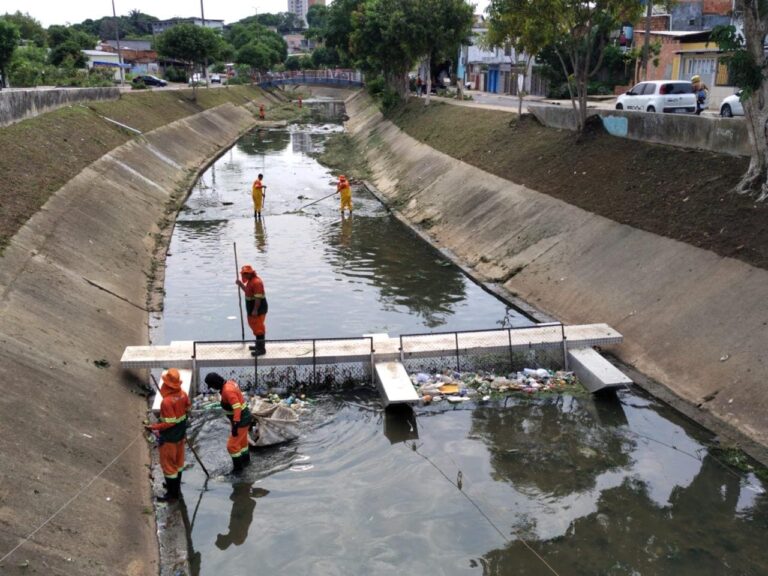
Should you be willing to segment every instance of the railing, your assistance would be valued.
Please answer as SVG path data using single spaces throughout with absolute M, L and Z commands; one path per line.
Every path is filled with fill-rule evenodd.
M 358 70 L 350 69 L 324 69 L 322 70 L 309 70 L 289 71 L 278 73 L 256 74 L 254 80 L 261 88 L 266 88 L 288 84 L 319 84 L 348 87 L 349 86 L 362 87 L 365 82 L 364 74 Z
M 567 345 L 564 325 L 560 323 L 545 323 L 531 326 L 478 331 L 461 331 L 437 334 L 433 333 L 405 334 L 400 336 L 400 360 L 408 372 L 431 372 L 454 369 L 458 372 L 469 371 L 513 372 L 526 368 L 568 368 Z
M 335 338 L 288 340 L 269 340 L 265 342 L 270 355 L 247 358 L 244 347 L 257 345 L 255 340 L 237 341 L 197 341 L 193 343 L 192 365 L 194 382 L 201 382 L 200 371 L 221 370 L 223 376 L 235 377 L 244 388 L 317 389 L 337 389 L 375 380 L 375 361 L 399 359 L 408 372 L 440 372 L 448 369 L 462 372 L 482 370 L 499 374 L 513 372 L 526 368 L 568 369 L 565 328 L 562 323 L 548 323 L 517 328 L 433 333 L 406 334 L 399 336 L 399 348 L 395 348 L 397 340 L 392 341 L 377 353 L 372 337 Z
M 230 369 L 226 374 L 236 377 L 243 388 L 279 388 L 298 389 L 310 387 L 321 387 L 325 389 L 335 389 L 366 381 L 373 382 L 374 346 L 372 337 L 339 338 L 276 340 L 264 341 L 268 350 L 278 352 L 270 357 L 254 356 L 251 366 L 244 367 L 242 359 L 243 346 L 256 347 L 256 340 L 236 341 L 194 341 L 193 346 L 192 366 L 194 382 L 202 382 L 200 371 L 210 372 L 209 368 Z

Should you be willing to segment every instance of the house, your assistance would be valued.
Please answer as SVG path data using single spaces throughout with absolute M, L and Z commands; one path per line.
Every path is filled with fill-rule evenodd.
M 118 83 L 121 79 L 120 68 L 128 69 L 131 66 L 127 64 L 121 64 L 118 55 L 114 53 L 101 50 L 81 50 L 87 59 L 86 66 L 88 70 L 99 68 L 114 69 L 113 79 Z
M 306 39 L 304 35 L 300 33 L 283 34 L 282 37 L 286 42 L 289 55 L 302 54 L 307 54 L 314 48 L 315 43 Z
M 157 74 L 159 70 L 158 56 L 156 51 L 152 49 L 151 41 L 120 40 L 120 53 L 124 62 L 130 66 L 130 72 L 137 74 Z M 100 42 L 99 49 L 106 52 L 117 53 L 117 43 L 114 39 Z
M 177 18 L 179 17 L 155 22 L 152 23 L 152 28 L 153 34 L 159 34 L 179 24 L 193 24 L 197 26 L 202 26 L 222 32 L 224 29 L 224 21 L 207 19 L 203 20 L 197 17 L 183 18 Z
M 480 46 L 482 36 L 487 33 L 487 26 L 483 16 L 476 15 L 471 37 L 471 43 L 460 47 L 457 66 L 457 75 L 464 85 L 473 89 L 495 93 L 516 95 L 518 91 L 518 79 L 521 75 L 524 64 L 525 56 L 517 54 L 513 47 L 508 45 L 503 48 L 484 48 Z M 533 62 L 529 62 L 524 89 L 528 94 L 545 95 L 547 87 L 545 81 L 534 70 Z

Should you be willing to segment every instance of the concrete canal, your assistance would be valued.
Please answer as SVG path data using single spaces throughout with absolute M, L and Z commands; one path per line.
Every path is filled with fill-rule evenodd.
M 192 574 L 468 574 L 755 575 L 768 573 L 768 552 L 764 545 L 768 516 L 766 485 L 755 473 L 732 467 L 709 433 L 634 389 L 610 399 L 562 395 L 507 399 L 481 404 L 419 406 L 412 415 L 380 411 L 373 392 L 364 388 L 343 394 L 313 392 L 298 441 L 253 452 L 251 466 L 240 477 L 232 477 L 225 444 L 229 428 L 221 414 L 201 414 L 193 425 L 196 448 L 214 477 L 209 482 L 194 463 L 184 476 L 182 511 Z M 340 218 L 335 196 L 299 212 L 301 206 L 332 192 L 332 174 L 309 156 L 340 126 L 331 123 L 250 132 L 201 177 L 178 219 L 167 260 L 165 311 L 153 335 L 153 341 L 238 339 L 241 335 L 232 242 L 237 242 L 240 264 L 251 263 L 264 279 L 269 302 L 268 338 L 300 338 L 492 328 L 531 322 L 481 289 L 395 221 L 373 197 L 355 189 L 353 218 Z M 268 187 L 265 217 L 254 221 L 249 186 L 260 171 Z

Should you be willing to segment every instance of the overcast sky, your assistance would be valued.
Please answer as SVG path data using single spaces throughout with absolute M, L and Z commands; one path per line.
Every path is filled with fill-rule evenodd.
M 20 11 L 29 14 L 38 20 L 46 27 L 55 24 L 78 23 L 89 18 L 94 19 L 112 15 L 112 0 L 0 0 L 0 13 Z M 223 20 L 228 23 L 233 22 L 256 13 L 279 12 L 287 10 L 287 0 L 204 0 L 205 18 Z M 200 0 L 114 0 L 117 15 L 127 15 L 133 8 L 165 20 L 176 16 L 187 17 L 200 15 Z M 489 0 L 470 0 L 477 5 L 476 12 L 485 8 Z

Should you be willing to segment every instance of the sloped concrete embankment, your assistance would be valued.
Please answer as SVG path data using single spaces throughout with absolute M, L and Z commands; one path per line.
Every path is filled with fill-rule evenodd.
M 98 100 L 116 100 L 120 98 L 119 88 L 109 88 L 61 88 L 45 90 L 21 90 L 0 92 L 0 127 L 64 106 Z
M 359 94 L 347 100 L 350 133 L 366 148 L 377 186 L 391 204 L 415 226 L 426 231 L 436 244 L 455 253 L 481 280 L 502 283 L 506 290 L 568 323 L 606 322 L 622 332 L 626 341 L 612 352 L 621 360 L 650 379 L 644 382 L 665 399 L 683 401 L 677 403 L 688 415 L 748 443 L 744 447 L 764 461 L 768 439 L 768 387 L 768 367 L 765 352 L 768 345 L 768 271 L 679 242 L 625 226 L 489 174 L 439 152 L 411 138 L 381 116 L 366 96 Z
M 0 405 L 0 558 L 58 511 L 73 495 L 81 494 L 2 564 L 1 574 L 117 574 L 144 575 L 157 573 L 157 545 L 147 477 L 148 453 L 141 431 L 147 401 L 137 393 L 144 384 L 121 372 L 119 362 L 124 346 L 148 342 L 147 279 L 156 274 L 155 246 L 170 230 L 177 209 L 199 168 L 255 123 L 253 115 L 243 108 L 227 104 L 157 129 L 110 152 L 63 186 L 15 236 L 0 260 L 0 379 L 3 383 Z

